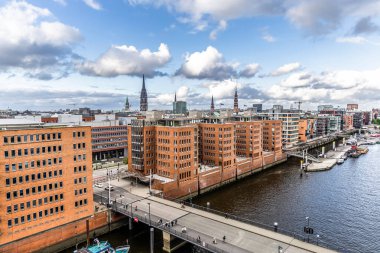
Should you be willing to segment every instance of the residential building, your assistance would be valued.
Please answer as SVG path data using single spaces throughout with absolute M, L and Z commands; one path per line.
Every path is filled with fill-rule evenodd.
M 347 111 L 354 111 L 359 109 L 358 104 L 347 104 Z
M 274 152 L 276 156 L 277 155 L 282 155 L 282 121 L 280 120 L 264 120 L 263 122 L 262 120 L 263 128 L 263 138 L 262 136 L 263 142 L 263 150 L 267 152 Z
M 305 142 L 315 137 L 315 119 L 313 118 L 303 118 L 299 120 L 299 141 L 301 142 Z
M 316 136 L 319 137 L 327 135 L 329 132 L 329 122 L 330 118 L 327 116 L 319 116 L 316 120 Z
M 355 129 L 359 129 L 362 128 L 363 124 L 363 113 L 361 112 L 356 112 L 354 113 L 353 114 L 353 126 Z
M 351 114 L 347 114 L 343 116 L 343 120 L 344 124 L 343 130 L 352 130 L 354 128 L 353 125 L 353 115 Z
M 56 125 L 50 126 L 30 121 L 12 119 L 14 120 L 0 120 L 0 176 L 1 180 L 0 189 L 0 246 L 29 236 L 44 233 L 44 231 L 80 220 L 89 218 L 94 212 L 92 181 L 91 143 L 91 132 L 90 127 L 78 126 L 69 127 Z

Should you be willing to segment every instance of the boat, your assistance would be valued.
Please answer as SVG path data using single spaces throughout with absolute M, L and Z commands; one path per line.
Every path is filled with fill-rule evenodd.
M 360 157 L 361 153 L 359 152 L 353 152 L 349 155 L 351 156 L 349 157 L 356 158 Z
M 120 246 L 115 249 L 114 249 L 108 241 L 99 241 L 98 239 L 94 239 L 94 244 L 82 249 L 76 250 L 72 253 L 128 253 L 130 249 L 130 246 L 128 245 Z
M 339 158 L 338 160 L 337 158 L 337 164 L 343 164 L 344 163 L 344 159 L 343 158 Z
M 366 147 L 358 147 L 357 149 L 357 153 L 358 152 L 362 154 L 364 154 L 368 153 L 368 148 Z
M 345 153 L 341 158 L 345 160 L 347 159 L 347 154 Z

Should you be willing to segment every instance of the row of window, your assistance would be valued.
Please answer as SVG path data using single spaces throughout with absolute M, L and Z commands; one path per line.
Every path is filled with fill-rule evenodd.
M 85 199 L 81 200 L 75 201 L 75 207 L 80 207 L 86 205 L 87 205 L 87 199 Z
M 30 161 L 30 163 L 27 161 L 23 163 L 5 164 L 5 172 L 10 172 L 10 168 L 14 172 L 18 170 L 16 169 L 21 170 L 31 168 L 37 168 L 44 167 L 48 165 L 50 166 L 53 165 L 62 164 L 62 157 L 58 157 L 60 158 L 55 158 L 43 160 Z
M 122 131 L 127 131 L 127 127 L 125 126 L 121 126 L 119 127 L 115 127 L 107 128 L 101 127 L 103 128 L 92 128 L 91 131 L 94 132 L 100 132 L 115 131 L 119 131 L 124 130 Z
M 10 186 L 12 182 L 13 185 L 27 183 L 31 181 L 33 182 L 34 181 L 44 178 L 44 179 L 48 178 L 57 177 L 58 175 L 61 176 L 63 175 L 63 170 L 62 169 L 58 170 L 57 170 L 39 173 L 21 176 L 18 177 L 8 178 L 5 179 L 5 184 L 6 186 Z
M 19 198 L 30 195 L 31 194 L 42 193 L 44 190 L 44 192 L 57 189 L 63 187 L 63 182 L 55 182 L 57 183 L 52 183 L 44 185 L 35 186 L 30 188 L 22 189 L 11 192 L 6 192 L 6 200 L 9 200 Z
M 74 150 L 79 149 L 85 149 L 86 147 L 86 143 L 75 143 L 74 142 L 73 147 Z
M 73 158 L 74 162 L 84 160 L 86 160 L 86 154 L 81 154 L 83 155 L 74 155 Z
M 62 150 L 62 146 L 60 145 L 56 146 L 52 146 L 42 147 L 31 148 L 29 149 L 27 148 L 23 149 L 11 150 L 5 150 L 4 153 L 4 157 L 7 158 L 12 157 L 28 156 L 29 154 L 32 155 L 37 155 L 41 154 L 50 153 L 54 152 L 54 153 L 63 151 Z
M 85 137 L 85 132 L 83 131 L 84 132 L 79 131 L 77 132 L 73 132 L 73 138 L 76 138 Z
M 80 178 L 82 177 L 78 178 L 75 178 L 74 180 L 74 184 L 79 184 L 86 183 L 87 182 L 87 178 L 86 177 Z
M 74 173 L 85 172 L 86 170 L 86 165 L 81 166 L 75 167 L 74 168 Z
M 10 214 L 17 212 L 20 210 L 21 211 L 28 209 L 37 207 L 38 206 L 42 206 L 44 203 L 45 205 L 47 204 L 59 201 L 64 199 L 64 196 L 62 192 L 61 194 L 57 194 L 53 195 L 38 199 L 33 199 L 35 200 L 24 202 L 26 203 L 21 203 L 7 206 L 7 213 Z
M 46 209 L 43 211 L 36 212 L 32 214 L 29 214 L 25 216 L 17 217 L 13 219 L 9 219 L 8 222 L 8 227 L 16 226 L 20 224 L 24 224 L 26 222 L 31 222 L 33 218 L 33 220 L 37 220 L 37 218 L 42 219 L 40 218 L 47 217 L 50 215 L 57 214 L 60 212 L 64 212 L 64 206 L 62 205 L 52 208 L 48 209 Z
M 21 143 L 36 142 L 43 141 L 48 140 L 46 141 L 55 140 L 61 140 L 61 133 L 55 133 L 43 134 L 45 133 L 41 134 L 22 135 L 12 136 L 6 136 L 3 138 L 4 144 L 9 144 Z
M 85 194 L 87 193 L 87 188 L 83 188 L 83 189 L 74 190 L 74 194 L 75 196 Z

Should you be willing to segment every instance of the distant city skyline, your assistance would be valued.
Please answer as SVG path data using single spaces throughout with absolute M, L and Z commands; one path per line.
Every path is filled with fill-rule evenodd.
M 376 0 L 353 1 L 345 0 L 330 1 L 284 0 L 255 1 L 247 0 L 220 0 L 216 3 L 211 0 L 172 1 L 168 0 L 117 0 L 113 1 L 97 0 L 10 1 L 0 0 L 0 110 L 10 108 L 17 110 L 50 110 L 85 107 L 123 110 L 127 95 L 132 111 L 139 110 L 142 75 L 145 74 L 149 105 L 149 109 L 171 109 L 175 93 L 179 100 L 187 101 L 188 109 L 208 109 L 213 95 L 216 109 L 221 105 L 233 109 L 235 87 L 238 91 L 240 108 L 263 102 L 265 108 L 270 108 L 274 104 L 284 104 L 286 108 L 298 101 L 303 101 L 302 109 L 314 109 L 320 104 L 330 104 L 343 107 L 348 103 L 358 103 L 360 109 L 377 108 L 380 97 L 380 65 L 377 61 L 380 44 L 380 2 Z

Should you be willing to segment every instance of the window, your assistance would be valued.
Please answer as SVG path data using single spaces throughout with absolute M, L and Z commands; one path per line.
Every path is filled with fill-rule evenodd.
M 23 164 L 22 163 L 18 163 L 18 169 L 21 170 L 22 170 L 23 166 Z
M 8 214 L 12 213 L 12 207 L 11 206 L 7 206 L 7 212 Z
M 13 208 L 14 212 L 17 212 L 18 210 L 18 204 L 15 204 Z
M 12 171 L 16 171 L 16 164 L 12 164 Z
M 5 182 L 6 186 L 9 186 L 10 184 L 10 179 L 8 178 L 6 178 Z
M 24 142 L 27 142 L 28 140 L 28 136 L 26 135 L 24 135 Z
M 25 182 L 29 182 L 29 175 L 26 175 L 25 178 Z
M 14 220 L 14 224 L 17 225 L 18 225 L 19 220 L 17 219 L 19 218 L 15 218 Z
M 8 143 L 8 137 L 4 137 L 3 141 L 4 139 L 4 143 Z
M 11 194 L 12 193 L 8 192 L 6 194 L 6 199 L 9 200 L 11 199 Z
M 20 144 L 21 140 L 21 136 L 17 136 L 17 142 L 19 142 Z
M 4 151 L 4 157 L 7 158 L 9 157 L 9 152 L 8 151 Z
M 8 220 L 8 227 L 12 227 L 12 220 Z
M 25 169 L 28 169 L 29 167 L 29 163 L 27 162 L 26 161 L 24 165 Z
M 14 157 L 16 156 L 16 151 L 15 150 L 11 150 L 11 154 L 13 158 Z
M 28 154 L 28 149 L 24 149 L 24 155 L 27 156 Z
M 5 171 L 8 172 L 9 172 L 10 168 L 9 169 L 9 164 L 6 164 L 5 167 Z

